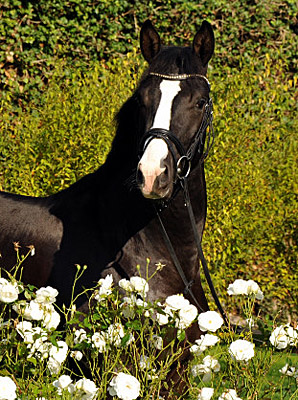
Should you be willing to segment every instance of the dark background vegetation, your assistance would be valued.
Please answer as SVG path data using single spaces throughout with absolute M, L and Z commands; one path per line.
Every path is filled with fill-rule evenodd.
M 36 87 L 41 88 L 44 82 L 48 81 L 57 60 L 62 58 L 72 65 L 84 70 L 100 59 L 108 59 L 125 54 L 136 46 L 140 25 L 145 19 L 152 18 L 167 44 L 172 43 L 175 37 L 175 44 L 179 45 L 192 38 L 197 28 L 203 19 L 211 21 L 216 32 L 217 46 L 217 53 L 213 63 L 216 67 L 224 66 L 237 67 L 243 63 L 249 63 L 252 57 L 262 58 L 269 53 L 273 60 L 287 60 L 287 71 L 295 72 L 297 65 L 297 3 L 293 0 L 230 0 L 213 0 L 189 1 L 181 0 L 153 1 L 67 0 L 40 0 L 36 1 L 20 0 L 5 0 L 1 3 L 0 18 L 0 61 L 1 89 L 17 92 L 19 102 L 34 96 Z
M 138 39 L 141 24 L 146 18 L 151 18 L 166 44 L 189 44 L 203 19 L 207 19 L 214 27 L 216 39 L 216 51 L 209 68 L 213 99 L 215 104 L 215 145 L 206 164 L 209 202 L 208 219 L 203 243 L 215 282 L 223 301 L 227 301 L 225 291 L 228 284 L 238 277 L 256 279 L 265 293 L 265 307 L 271 316 L 281 310 L 284 316 L 297 314 L 297 193 L 297 76 L 297 1 L 270 0 L 158 1 L 130 1 L 45 0 L 33 1 L 5 0 L 0 3 L 0 85 L 1 89 L 0 112 L 0 189 L 30 195 L 48 195 L 72 183 L 104 162 L 114 133 L 113 116 L 133 90 L 145 65 L 139 54 Z

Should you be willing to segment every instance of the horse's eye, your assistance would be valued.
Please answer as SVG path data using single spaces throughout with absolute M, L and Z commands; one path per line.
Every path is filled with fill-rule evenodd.
M 202 98 L 203 99 L 201 99 L 196 103 L 196 107 L 201 110 L 202 110 L 206 102 L 206 100 Z

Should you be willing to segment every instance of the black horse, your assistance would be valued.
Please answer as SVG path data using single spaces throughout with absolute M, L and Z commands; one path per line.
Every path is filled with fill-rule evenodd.
M 209 99 L 209 84 L 206 78 L 207 65 L 214 51 L 214 37 L 211 25 L 205 20 L 195 36 L 191 47 L 162 47 L 158 34 L 149 20 L 142 27 L 140 38 L 142 54 L 149 64 L 148 70 L 144 73 L 136 90 L 122 107 L 117 116 L 118 127 L 110 152 L 104 165 L 68 188 L 48 197 L 36 198 L 4 193 L 0 193 L 0 239 L 1 267 L 6 268 L 15 264 L 14 242 L 18 242 L 22 248 L 33 245 L 36 253 L 25 261 L 22 280 L 37 286 L 51 285 L 59 290 L 58 303 L 69 305 L 77 264 L 88 267 L 77 285 L 77 291 L 94 286 L 98 279 L 112 273 L 115 281 L 128 276 L 138 275 L 136 268 L 138 263 L 141 267 L 141 274 L 145 277 L 146 258 L 150 258 L 149 275 L 153 273 L 158 263 L 165 265 L 150 282 L 149 299 L 153 300 L 184 291 L 185 285 L 173 262 L 171 253 L 166 245 L 156 210 L 161 209 L 160 214 L 163 224 L 182 267 L 187 281 L 193 281 L 192 290 L 202 310 L 209 308 L 200 283 L 198 251 L 186 208 L 184 194 L 179 188 L 179 177 L 188 175 L 187 181 L 198 234 L 201 239 L 206 217 L 206 189 L 204 173 L 204 145 L 206 133 L 204 122 Z

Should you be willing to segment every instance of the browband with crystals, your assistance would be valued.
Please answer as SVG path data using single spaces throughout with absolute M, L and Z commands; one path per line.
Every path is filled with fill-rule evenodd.
M 194 77 L 198 77 L 204 79 L 210 88 L 210 83 L 208 79 L 203 75 L 199 74 L 184 74 L 176 75 L 172 74 L 166 75 L 168 74 L 162 74 L 154 72 L 150 72 L 149 75 L 151 75 L 155 76 L 168 80 L 186 80 L 186 79 Z

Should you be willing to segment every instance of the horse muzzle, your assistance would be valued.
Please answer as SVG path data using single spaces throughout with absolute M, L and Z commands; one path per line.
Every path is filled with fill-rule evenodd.
M 152 199 L 165 199 L 170 198 L 173 190 L 173 175 L 174 175 L 172 158 L 168 150 L 167 144 L 165 143 L 163 139 L 155 138 L 150 141 L 145 150 L 138 165 L 136 179 L 139 187 L 144 197 Z

